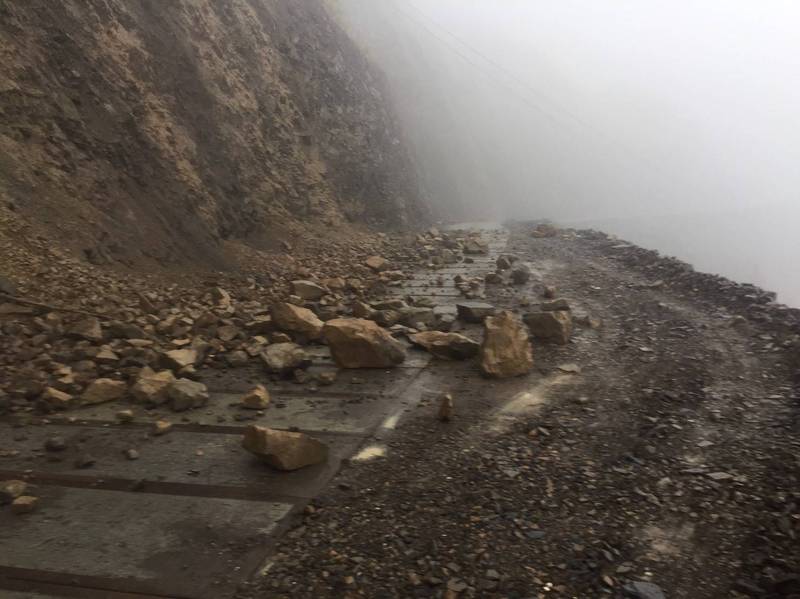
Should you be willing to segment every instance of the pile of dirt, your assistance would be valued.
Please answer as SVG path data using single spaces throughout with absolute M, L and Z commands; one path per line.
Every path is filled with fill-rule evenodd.
M 350 222 L 398 226 L 418 221 L 424 216 L 417 181 L 381 89 L 383 82 L 318 2 L 190 1 L 163 2 L 114 0 L 64 1 L 35 0 L 0 5 L 0 203 L 22 215 L 45 235 L 97 264 L 119 260 L 225 266 L 224 240 L 244 240 L 261 247 L 285 236 L 316 235 L 320 227 L 339 228 Z

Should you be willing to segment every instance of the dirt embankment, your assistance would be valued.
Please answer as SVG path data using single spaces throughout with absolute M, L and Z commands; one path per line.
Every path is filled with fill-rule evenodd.
M 229 239 L 270 240 L 275 229 L 300 234 L 305 226 L 341 226 L 349 221 L 395 225 L 416 221 L 423 215 L 415 177 L 380 89 L 382 82 L 318 2 L 181 0 L 173 2 L 106 0 L 31 1 L 0 4 L 0 200 L 53 239 L 62 241 L 95 262 L 148 259 L 163 263 L 190 260 L 220 264 L 220 241 Z

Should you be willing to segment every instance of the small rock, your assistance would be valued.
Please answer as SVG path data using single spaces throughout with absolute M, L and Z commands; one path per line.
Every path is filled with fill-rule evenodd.
M 28 484 L 24 481 L 11 479 L 13 480 L 7 480 L 0 482 L 0 505 L 3 505 L 11 503 L 17 498 L 23 495 L 28 488 Z
M 153 434 L 159 436 L 165 434 L 171 430 L 173 426 L 171 422 L 164 420 L 159 420 L 154 423 Z
M 65 334 L 67 337 L 84 340 L 92 342 L 97 342 L 103 340 L 103 335 L 102 328 L 99 320 L 94 317 L 89 317 L 72 324 L 67 330 Z
M 452 419 L 454 406 L 453 399 L 451 394 L 447 393 L 441 397 L 440 402 L 438 413 L 438 419 L 443 422 L 448 422 Z
M 118 421 L 122 423 L 127 423 L 133 421 L 134 417 L 133 411 L 129 409 L 121 410 L 116 413 L 115 416 Z
M 264 364 L 269 371 L 277 373 L 285 374 L 300 368 L 306 368 L 311 362 L 307 353 L 297 344 L 289 342 L 290 343 L 275 343 L 267 346 L 261 354 L 261 358 Z
M 666 596 L 658 585 L 648 582 L 639 581 L 626 584 L 623 588 L 624 592 L 629 596 L 636 599 L 666 599 Z
M 39 500 L 37 497 L 23 495 L 18 497 L 12 502 L 11 507 L 12 513 L 19 515 L 33 512 L 38 504 Z
M 513 269 L 511 272 L 511 279 L 514 284 L 519 285 L 523 285 L 529 281 L 532 275 L 530 268 L 526 264 L 521 264 Z
M 291 283 L 293 294 L 298 296 L 305 300 L 309 300 L 314 301 L 318 300 L 328 293 L 328 290 L 316 283 L 306 280 L 298 280 Z
M 66 409 L 73 403 L 73 396 L 52 387 L 47 387 L 41 397 L 52 409 Z
M 382 257 L 378 256 L 370 256 L 365 262 L 366 265 L 375 272 L 379 272 L 388 269 L 388 261 Z
M 123 381 L 119 381 L 106 378 L 101 378 L 93 381 L 85 391 L 81 397 L 81 403 L 84 405 L 92 405 L 116 400 L 121 398 L 127 393 L 127 384 Z
M 456 305 L 457 313 L 460 320 L 470 323 L 482 323 L 486 317 L 491 316 L 496 312 L 495 307 L 490 304 L 481 302 L 463 302 Z
M 555 286 L 545 286 L 544 289 L 543 293 L 543 297 L 547 299 L 552 299 L 556 298 L 557 294 L 557 290 Z
M 164 355 L 165 366 L 175 371 L 179 371 L 184 368 L 189 366 L 193 366 L 197 364 L 199 360 L 199 355 L 197 350 L 188 348 L 167 351 Z
M 556 311 L 554 312 L 536 312 L 527 314 L 522 318 L 533 336 L 538 339 L 551 340 L 563 345 L 568 343 L 572 333 L 572 319 L 570 313 L 566 311 Z
M 285 302 L 274 304 L 271 308 L 271 312 L 273 320 L 276 326 L 283 331 L 288 332 L 297 333 L 305 337 L 310 340 L 317 340 L 321 335 L 324 324 L 311 310 Z
M 566 299 L 560 298 L 549 302 L 542 303 L 541 307 L 542 311 L 569 311 L 570 307 Z
M 138 379 L 131 389 L 131 395 L 138 401 L 150 405 L 159 405 L 169 401 L 168 390 L 171 384 L 175 382 L 175 377 L 170 370 L 166 370 L 156 373 L 149 368 L 144 368 L 140 373 Z
M 249 409 L 260 410 L 266 409 L 268 407 L 270 400 L 270 395 L 268 390 L 262 385 L 258 385 L 242 397 L 241 403 L 242 407 Z
M 206 385 L 184 378 L 179 378 L 167 388 L 167 393 L 171 401 L 171 408 L 177 412 L 204 406 L 208 401 L 209 397 Z
M 467 359 L 476 356 L 480 348 L 479 343 L 463 335 L 455 333 L 448 333 L 437 331 L 427 331 L 408 336 L 413 344 L 421 346 L 433 355 L 440 358 L 456 360 Z
M 323 462 L 328 458 L 328 450 L 327 446 L 315 439 L 302 433 L 276 430 L 257 426 L 250 426 L 245 431 L 242 443 L 243 448 L 274 468 L 285 471 L 291 471 Z
M 124 453 L 126 458 L 129 460 L 134 460 L 138 459 L 140 455 L 138 451 L 135 449 L 130 448 L 132 449 L 127 449 Z
M 58 436 L 49 438 L 45 440 L 44 448 L 48 451 L 53 452 L 57 452 L 64 451 L 67 447 L 66 442 L 63 437 Z

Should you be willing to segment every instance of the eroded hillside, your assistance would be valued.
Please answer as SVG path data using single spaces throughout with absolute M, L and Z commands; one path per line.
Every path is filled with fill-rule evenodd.
M 235 238 L 262 242 L 288 226 L 295 235 L 309 225 L 329 227 L 350 221 L 396 225 L 420 219 L 421 207 L 416 181 L 374 72 L 317 1 L 261 0 L 180 0 L 165 2 L 149 0 L 35 0 L 0 4 L 0 193 L 6 205 L 95 262 L 149 258 L 165 263 L 191 258 L 217 264 L 220 240 Z

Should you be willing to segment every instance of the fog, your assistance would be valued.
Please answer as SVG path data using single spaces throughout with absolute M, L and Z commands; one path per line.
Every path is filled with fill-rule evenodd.
M 777 290 L 782 301 L 800 306 L 800 234 L 800 2 L 712 0 L 668 2 L 637 0 L 337 0 L 337 10 L 347 29 L 384 71 L 403 130 L 434 208 L 442 219 L 548 218 L 566 225 L 595 227 L 688 261 L 698 268 Z

